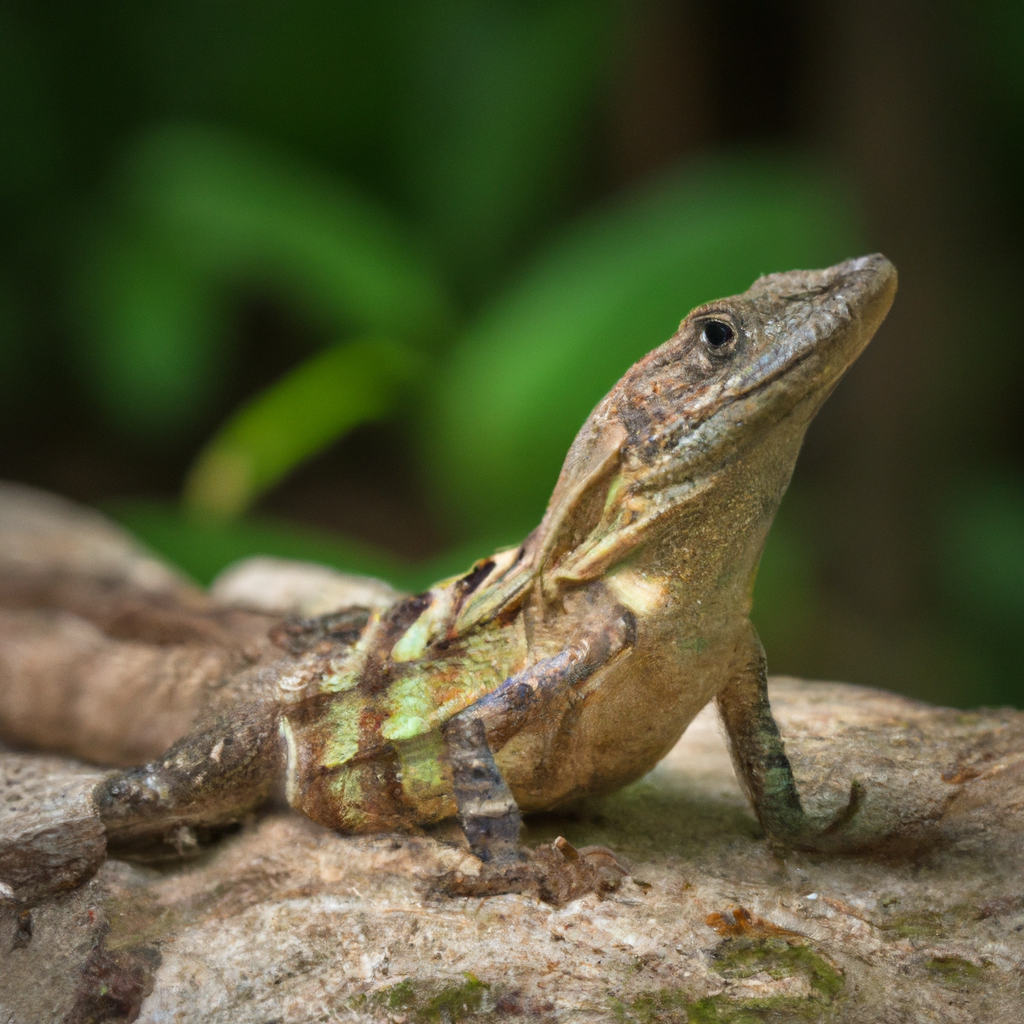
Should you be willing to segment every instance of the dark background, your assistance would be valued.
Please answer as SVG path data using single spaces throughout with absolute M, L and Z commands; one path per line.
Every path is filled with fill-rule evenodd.
M 453 404 L 446 381 L 473 379 L 462 354 L 520 281 L 558 277 L 544 261 L 553 239 L 674 174 L 693 174 L 696 217 L 705 192 L 743 165 L 759 197 L 775 187 L 759 160 L 812 169 L 832 197 L 821 249 L 762 247 L 751 270 L 738 261 L 671 296 L 677 321 L 693 303 L 745 287 L 755 272 L 790 269 L 793 262 L 883 250 L 900 268 L 900 292 L 887 324 L 815 422 L 765 557 L 754 613 L 774 671 L 882 685 L 944 704 L 1024 703 L 1020 654 L 1024 628 L 1024 431 L 1020 390 L 1024 343 L 1020 306 L 1024 203 L 1024 6 L 1015 0 L 787 2 L 741 0 L 493 2 L 149 2 L 5 0 L 0 11 L 0 474 L 104 506 L 201 578 L 246 549 L 316 554 L 356 569 L 390 566 L 406 585 L 422 585 L 434 570 L 457 571 L 472 546 L 512 542 L 538 518 L 558 465 L 528 471 L 446 455 L 431 450 L 430 408 Z M 443 286 L 451 309 L 431 326 L 418 390 L 302 461 L 239 519 L 212 521 L 178 509 L 188 465 L 235 408 L 349 331 L 283 263 L 247 263 L 243 245 L 214 265 L 201 225 L 167 266 L 155 215 L 177 160 L 195 140 L 245 139 L 221 186 L 231 196 L 251 162 L 282 160 L 280 219 L 306 173 L 327 210 L 334 190 L 366 199 L 399 224 Z M 569 412 L 574 424 L 632 359 L 673 331 L 658 320 L 636 352 L 624 345 L 611 376 L 582 377 Z M 476 510 L 466 492 L 492 464 L 499 474 Z M 723 214 L 707 199 L 710 239 Z M 560 452 L 572 436 L 552 426 Z M 458 430 L 475 433 L 470 409 Z

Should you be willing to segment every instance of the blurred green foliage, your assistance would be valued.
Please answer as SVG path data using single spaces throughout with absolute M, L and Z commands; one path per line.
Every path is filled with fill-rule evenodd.
M 761 272 L 831 263 L 865 248 L 852 189 L 834 169 L 796 150 L 707 153 L 612 195 L 593 165 L 594 133 L 617 74 L 628 5 L 608 0 L 386 0 L 370 5 L 237 0 L 69 5 L 53 0 L 10 0 L 0 8 L 0 217 L 9 244 L 0 260 L 0 401 L 13 408 L 50 369 L 64 337 L 83 390 L 107 427 L 128 445 L 155 451 L 188 437 L 198 448 L 180 505 L 123 502 L 109 506 L 151 544 L 205 582 L 232 559 L 256 552 L 311 558 L 419 588 L 499 544 L 515 542 L 538 521 L 572 436 L 594 404 L 632 362 L 669 336 L 692 305 L 743 289 Z M 427 565 L 414 565 L 360 542 L 313 535 L 245 515 L 259 497 L 308 459 L 363 423 L 385 419 L 395 424 L 451 547 Z M 946 607 L 974 632 L 961 647 L 986 673 L 1010 671 L 1024 616 L 1024 496 L 1012 485 L 979 487 L 935 516 L 936 544 L 948 555 L 936 569 Z M 801 514 L 786 510 L 764 557 L 755 603 L 767 637 L 808 637 L 817 629 L 817 553 L 798 527 Z M 245 356 L 239 349 L 239 313 L 254 294 L 269 299 L 307 329 L 277 382 L 225 408 Z M 1024 24 L 1020 6 L 987 0 L 976 7 L 972 30 L 990 43 L 1003 102 L 1024 106 Z
M 939 539 L 942 555 L 940 582 L 950 603 L 957 609 L 962 623 L 978 641 L 986 645 L 1002 677 L 1010 681 L 1020 676 L 1019 652 L 1024 646 L 1024 482 L 1018 479 L 995 476 L 971 480 L 946 508 Z
M 374 331 L 387 337 L 422 340 L 440 333 L 452 317 L 442 288 L 391 219 L 367 199 L 343 185 L 219 130 L 175 127 L 148 136 L 129 151 L 118 177 L 114 207 L 84 243 L 74 287 L 82 363 L 100 401 L 129 428 L 151 435 L 177 431 L 205 409 L 226 369 L 231 284 L 243 284 L 268 291 L 332 333 Z

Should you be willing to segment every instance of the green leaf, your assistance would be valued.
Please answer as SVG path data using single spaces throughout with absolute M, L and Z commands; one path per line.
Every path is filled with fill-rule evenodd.
M 243 406 L 203 449 L 190 471 L 185 488 L 185 505 L 193 512 L 229 516 L 239 515 L 262 493 L 300 463 L 356 425 L 388 414 L 419 363 L 418 355 L 408 348 L 380 338 L 367 338 L 338 345 L 311 358 Z
M 1024 637 L 1024 481 L 1019 477 L 993 475 L 988 478 L 966 481 L 947 499 L 941 515 L 943 539 L 941 565 L 948 593 L 960 614 L 968 616 L 976 627 L 1003 633 L 1018 652 Z
M 733 159 L 711 163 L 672 177 L 611 208 L 599 211 L 557 240 L 510 289 L 484 310 L 458 344 L 429 401 L 422 441 L 430 480 L 440 505 L 461 518 L 466 532 L 511 543 L 538 521 L 569 445 L 589 411 L 631 364 L 672 334 L 683 316 L 698 303 L 743 290 L 762 272 L 827 265 L 858 251 L 851 209 L 824 176 L 775 159 Z
M 224 304 L 218 301 L 214 285 L 179 256 L 151 238 L 142 238 L 113 230 L 96 239 L 92 255 L 81 265 L 75 287 L 80 342 L 78 356 L 87 385 L 112 421 L 124 431 L 148 443 L 189 426 L 207 413 L 219 390 L 232 349 Z
M 276 295 L 330 337 L 353 333 L 372 333 L 420 343 L 437 337 L 453 319 L 444 291 L 412 243 L 386 214 L 342 184 L 260 147 L 216 130 L 183 127 L 161 130 L 143 139 L 126 160 L 113 213 L 88 237 L 72 291 L 75 312 L 80 323 L 79 355 L 94 394 L 124 430 L 167 437 L 198 422 L 217 396 L 231 356 L 230 313 L 240 285 Z
M 222 279 L 246 277 L 282 291 L 333 326 L 358 331 L 375 331 L 404 338 L 428 338 L 449 324 L 450 311 L 445 293 L 412 242 L 384 211 L 342 183 L 240 137 L 216 129 L 183 126 L 163 129 L 144 139 L 129 160 L 125 178 L 127 195 L 137 217 L 153 226 L 197 266 Z

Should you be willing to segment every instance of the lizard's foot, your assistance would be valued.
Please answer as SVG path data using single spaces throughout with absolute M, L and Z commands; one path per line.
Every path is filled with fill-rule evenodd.
M 442 876 L 434 890 L 450 895 L 481 897 L 509 893 L 528 895 L 548 903 L 562 904 L 589 893 L 605 894 L 616 889 L 629 872 L 609 849 L 599 846 L 582 847 L 578 850 L 561 836 L 550 844 L 545 844 L 517 859 L 502 863 L 484 862 L 479 875 L 473 876 L 457 871 Z
M 855 852 L 873 844 L 872 837 L 863 834 L 853 828 L 853 822 L 862 806 L 866 790 L 859 781 L 855 780 L 851 784 L 849 797 L 846 805 L 829 821 L 822 826 L 807 819 L 799 833 L 789 838 L 780 837 L 788 845 L 799 849 L 813 852 L 834 853 Z

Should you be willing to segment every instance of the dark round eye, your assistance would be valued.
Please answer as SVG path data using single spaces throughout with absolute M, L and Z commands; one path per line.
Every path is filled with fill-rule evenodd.
M 734 337 L 734 329 L 728 324 L 719 320 L 709 320 L 704 323 L 701 335 L 702 340 L 714 349 L 720 349 L 729 343 Z

